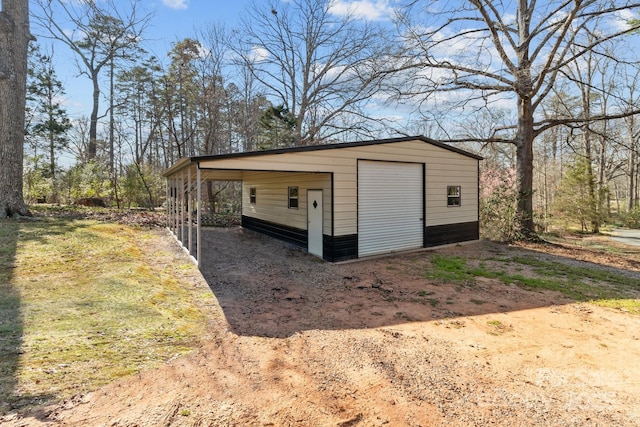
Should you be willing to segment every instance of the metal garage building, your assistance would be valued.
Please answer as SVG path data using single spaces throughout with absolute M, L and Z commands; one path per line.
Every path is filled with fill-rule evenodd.
M 205 180 L 242 181 L 242 226 L 291 242 L 328 261 L 338 261 L 425 247 L 479 239 L 479 156 L 420 136 L 400 138 L 185 158 L 164 172 L 167 182 L 167 210 L 169 227 L 189 251 L 199 260 L 201 188 Z M 196 223 L 194 236 L 193 228 L 186 225 Z

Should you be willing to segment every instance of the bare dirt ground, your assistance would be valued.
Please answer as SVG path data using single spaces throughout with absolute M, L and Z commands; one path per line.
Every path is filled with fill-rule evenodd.
M 218 302 L 210 306 L 211 336 L 202 348 L 186 357 L 173 360 L 160 368 L 127 378 L 85 395 L 26 414 L 13 414 L 0 421 L 10 426 L 482 426 L 491 425 L 518 426 L 640 426 L 640 317 L 571 300 L 555 292 L 532 292 L 488 278 L 458 286 L 426 280 L 422 271 L 434 252 L 422 252 L 338 265 L 328 264 L 277 241 L 239 229 L 207 230 L 203 277 L 191 277 L 193 286 L 210 286 Z M 533 245 L 514 247 L 482 242 L 441 249 L 437 252 L 472 258 L 518 251 L 553 260 L 577 263 L 596 260 L 615 269 L 624 269 L 631 275 L 640 275 L 640 263 L 620 256 L 586 253 L 568 248 Z M 176 245 L 175 256 L 186 256 Z M 175 244 L 167 236 L 166 245 Z

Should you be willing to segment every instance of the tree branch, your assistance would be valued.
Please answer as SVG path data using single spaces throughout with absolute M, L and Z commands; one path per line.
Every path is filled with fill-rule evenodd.
M 629 111 L 623 112 L 616 114 L 604 114 L 591 116 L 587 119 L 583 118 L 574 118 L 570 117 L 555 119 L 547 119 L 535 123 L 536 129 L 534 134 L 538 135 L 551 128 L 561 125 L 584 125 L 593 122 L 605 121 L 625 118 L 630 116 L 639 115 L 640 113 L 640 108 Z

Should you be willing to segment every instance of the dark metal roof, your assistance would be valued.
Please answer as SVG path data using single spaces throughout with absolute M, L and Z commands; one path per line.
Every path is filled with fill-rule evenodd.
M 433 140 L 421 135 L 416 136 L 412 136 L 373 140 L 343 143 L 339 143 L 316 145 L 284 148 L 259 151 L 255 151 L 210 155 L 189 157 L 182 159 L 164 172 L 163 175 L 167 176 L 191 163 L 197 163 L 204 161 L 221 159 L 236 158 L 260 156 L 302 152 L 306 152 L 347 148 L 412 141 L 418 140 L 459 154 L 479 160 L 483 160 L 483 157 L 447 144 Z

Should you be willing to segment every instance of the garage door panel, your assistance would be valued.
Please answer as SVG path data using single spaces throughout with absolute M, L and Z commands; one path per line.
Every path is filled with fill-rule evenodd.
M 424 222 L 423 215 L 423 164 L 369 161 L 358 161 L 358 234 L 359 256 L 364 256 L 422 247 Z

